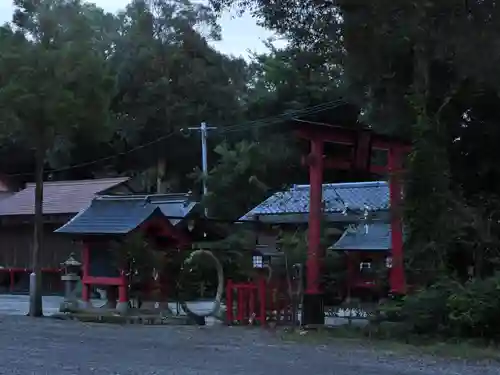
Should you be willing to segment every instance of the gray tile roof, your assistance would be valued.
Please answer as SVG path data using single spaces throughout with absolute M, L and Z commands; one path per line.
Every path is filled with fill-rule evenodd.
M 379 251 L 390 251 L 392 247 L 391 244 L 391 231 L 390 224 L 382 223 L 373 223 L 366 225 L 360 224 L 346 230 L 337 242 L 330 247 L 331 250 L 346 251 L 352 250 Z
M 325 213 L 340 213 L 345 211 L 346 207 L 349 212 L 363 212 L 365 208 L 371 211 L 381 211 L 389 209 L 389 190 L 387 181 L 377 181 L 373 182 L 335 183 L 323 185 L 323 200 Z M 243 216 L 240 220 L 250 220 L 256 216 L 260 216 L 282 214 L 305 214 L 309 212 L 309 185 L 296 185 L 286 191 L 276 193 Z
M 129 233 L 151 217 L 156 216 L 162 217 L 169 220 L 174 226 L 180 222 L 198 206 L 198 203 L 191 201 L 189 195 L 183 194 L 161 194 L 157 195 L 134 195 L 112 196 L 103 196 L 95 198 L 89 207 L 81 212 L 66 224 L 55 231 L 58 233 L 75 234 L 124 234 Z
M 89 180 L 59 181 L 50 181 L 44 182 L 44 193 L 43 210 L 44 214 L 75 214 L 88 206 L 96 194 L 105 192 L 129 180 L 127 176 L 117 178 L 108 178 Z M 34 197 L 35 183 L 28 183 L 26 188 L 0 201 L 0 216 L 30 215 L 34 215 Z

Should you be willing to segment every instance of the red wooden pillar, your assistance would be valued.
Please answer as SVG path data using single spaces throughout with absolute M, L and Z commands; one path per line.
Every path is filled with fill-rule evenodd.
M 306 288 L 304 297 L 303 324 L 307 325 L 312 324 L 324 324 L 324 315 L 323 298 L 321 288 L 322 263 L 323 253 L 321 247 L 322 195 L 323 173 L 323 156 L 324 144 L 322 139 L 317 137 L 311 139 L 311 149 L 309 157 L 310 198 L 309 209 L 308 242 L 308 247 L 306 267 Z
M 244 317 L 245 291 L 244 287 L 240 284 L 238 288 L 237 289 L 237 319 L 239 323 L 243 323 Z
M 234 319 L 233 300 L 233 282 L 230 278 L 227 282 L 226 287 L 226 308 L 227 322 L 229 325 L 233 324 Z
M 88 243 L 84 242 L 83 244 L 82 263 L 82 271 L 83 275 L 82 280 L 82 300 L 85 305 L 90 305 L 90 285 L 85 282 L 86 278 L 90 276 L 90 248 Z
M 398 175 L 402 168 L 402 151 L 399 147 L 395 146 L 389 149 L 388 156 L 388 165 L 390 176 L 389 181 L 390 199 L 391 217 L 390 221 L 391 227 L 392 265 L 390 272 L 390 285 L 391 293 L 401 295 L 406 292 L 406 287 L 404 265 L 403 242 L 403 233 L 401 213 L 402 187 L 400 176 Z
M 262 276 L 258 281 L 258 290 L 260 305 L 259 304 L 260 309 L 259 318 L 262 326 L 265 326 L 267 322 L 266 318 L 267 302 L 266 284 L 266 280 L 264 276 Z
M 9 272 L 9 288 L 10 292 L 13 292 L 15 288 L 15 273 L 13 269 L 10 269 Z
M 127 278 L 126 273 L 124 270 L 120 270 L 120 283 L 118 286 L 118 302 L 116 306 L 116 308 L 119 312 L 124 313 L 128 310 L 128 301 L 129 303 L 128 294 L 128 282 Z
M 349 302 L 351 298 L 351 295 L 353 287 L 355 280 L 355 272 L 354 265 L 355 259 L 353 259 L 353 255 L 350 251 L 346 252 L 347 264 L 347 284 L 346 297 L 348 301 Z

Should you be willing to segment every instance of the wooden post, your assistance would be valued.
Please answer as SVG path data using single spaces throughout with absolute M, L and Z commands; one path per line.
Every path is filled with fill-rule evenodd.
M 258 293 L 258 289 L 253 287 L 249 290 L 250 295 L 249 298 L 250 298 L 249 303 L 249 320 L 253 325 L 253 321 L 254 321 L 257 314 L 256 313 L 256 294 Z
M 239 323 L 243 323 L 244 317 L 244 289 L 241 284 L 239 284 L 236 290 L 237 290 L 237 301 L 238 299 L 237 306 L 237 319 Z
M 308 247 L 306 267 L 306 290 L 304 294 L 303 321 L 304 325 L 311 325 L 324 324 L 324 315 L 323 298 L 320 288 L 322 269 L 321 265 L 323 256 L 321 246 L 322 194 L 323 172 L 323 155 L 324 145 L 322 140 L 314 137 L 311 141 L 311 151 L 309 157 L 310 192 L 309 215 L 308 240 Z
M 350 303 L 351 299 L 352 289 L 354 281 L 354 263 L 353 265 L 354 260 L 352 258 L 352 254 L 348 251 L 346 252 L 347 262 L 347 293 L 346 298 L 348 303 Z
M 90 307 L 90 285 L 86 283 L 86 278 L 90 276 L 90 249 L 89 244 L 84 242 L 83 244 L 82 257 L 82 275 L 83 273 L 82 282 L 82 301 L 85 307 Z
M 124 270 L 120 270 L 121 277 L 120 278 L 120 284 L 118 287 L 118 302 L 115 309 L 121 313 L 126 313 L 128 309 L 129 298 L 128 297 L 128 285 L 126 273 Z
M 391 293 L 397 295 L 401 295 L 406 293 L 403 246 L 403 233 L 401 213 L 402 188 L 399 173 L 402 169 L 402 153 L 400 147 L 394 146 L 389 149 L 388 158 L 388 165 L 390 176 L 389 180 L 390 200 L 391 217 L 390 221 L 391 227 L 392 265 L 390 272 L 390 285 Z
M 234 320 L 233 309 L 233 283 L 231 279 L 230 278 L 227 282 L 226 287 L 226 314 L 228 326 L 232 324 Z
M 258 290 L 260 303 L 260 307 L 259 318 L 262 326 L 265 326 L 267 322 L 266 321 L 266 307 L 267 309 L 266 298 L 267 295 L 266 290 L 266 280 L 264 276 L 260 277 L 262 278 L 259 278 L 258 285 Z
M 368 131 L 360 131 L 360 132 L 357 138 L 355 152 L 355 159 L 354 164 L 357 171 L 364 174 L 369 173 L 370 169 L 371 155 L 371 133 Z
M 15 287 L 15 273 L 13 269 L 10 269 L 9 272 L 9 280 L 10 280 L 9 284 L 9 288 L 10 292 L 13 292 Z

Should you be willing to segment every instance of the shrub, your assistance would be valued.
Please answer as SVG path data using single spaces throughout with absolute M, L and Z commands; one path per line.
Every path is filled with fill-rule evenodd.
M 408 335 L 416 334 L 431 336 L 441 336 L 459 338 L 477 338 L 490 340 L 500 337 L 500 291 L 500 274 L 484 279 L 476 279 L 464 284 L 451 280 L 443 280 L 404 298 L 398 301 L 389 301 L 381 306 L 379 316 L 381 321 L 400 322 Z

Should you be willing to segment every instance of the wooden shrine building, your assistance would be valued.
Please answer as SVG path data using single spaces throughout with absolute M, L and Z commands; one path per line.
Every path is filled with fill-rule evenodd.
M 345 253 L 348 267 L 347 290 L 341 292 L 348 296 L 354 289 L 362 289 L 368 292 L 375 292 L 374 279 L 361 280 L 368 273 L 360 267 L 371 268 L 371 264 L 379 260 L 384 261 L 391 256 L 389 184 L 385 181 L 332 183 L 322 185 L 322 219 L 325 224 L 327 239 L 335 243 L 327 249 L 333 251 L 340 251 Z M 254 221 L 266 224 L 277 225 L 284 229 L 289 225 L 306 227 L 309 219 L 309 207 L 310 185 L 296 185 L 285 191 L 277 192 L 257 206 L 240 219 L 246 221 Z M 271 230 L 262 230 L 258 231 L 258 245 L 266 245 L 272 248 L 277 247 L 276 233 Z M 331 296 L 324 296 L 327 300 Z
M 203 211 L 199 203 L 192 200 L 189 194 L 158 194 L 150 195 L 99 196 L 94 199 L 89 207 L 81 212 L 66 224 L 58 229 L 56 233 L 67 235 L 74 239 L 80 240 L 82 244 L 82 266 L 83 270 L 82 281 L 82 299 L 85 303 L 89 302 L 91 288 L 95 286 L 118 287 L 118 300 L 117 309 L 121 310 L 126 309 L 129 300 L 128 287 L 127 269 L 120 269 L 115 260 L 111 247 L 111 240 L 124 240 L 129 235 L 139 232 L 156 242 L 160 248 L 165 250 L 170 249 L 180 250 L 191 247 L 193 240 L 203 238 L 207 232 L 206 221 L 202 220 Z

